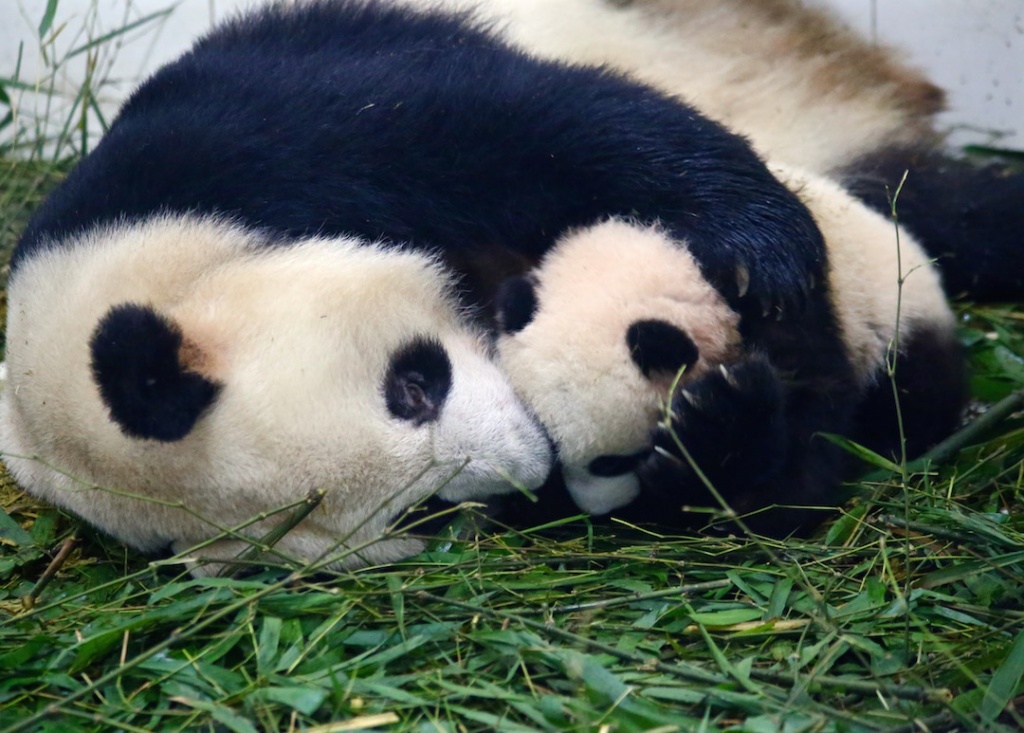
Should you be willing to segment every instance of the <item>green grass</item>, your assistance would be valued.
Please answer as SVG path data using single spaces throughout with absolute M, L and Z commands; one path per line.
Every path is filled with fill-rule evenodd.
M 858 498 L 813 540 L 769 544 L 748 539 L 660 537 L 623 526 L 571 524 L 551 533 L 500 531 L 437 541 L 431 551 L 398 565 L 337 574 L 274 566 L 243 579 L 192 580 L 178 562 L 143 558 L 4 484 L 0 521 L 0 731 L 186 730 L 241 731 L 386 729 L 391 730 L 689 730 L 806 731 L 1018 729 L 1024 670 L 1024 422 L 1012 415 L 946 465 L 902 478 L 888 474 L 857 488 Z M 1022 314 L 1010 309 L 965 308 L 962 336 L 972 351 L 975 394 L 992 403 L 1024 387 Z M 0 248 L 8 250 L 27 214 L 68 165 L 0 160 Z M 40 582 L 63 547 L 66 555 L 50 582 Z
M 191 579 L 177 560 L 143 558 L 62 513 L 26 497 L 7 478 L 0 489 L 0 731 L 410 731 L 643 731 L 647 730 L 858 731 L 1016 730 L 1024 726 L 1024 424 L 1017 413 L 977 435 L 953 460 L 908 474 L 885 472 L 854 488 L 857 497 L 811 541 L 765 542 L 747 538 L 663 537 L 621 525 L 597 526 L 580 521 L 544 532 L 472 531 L 472 522 L 459 522 L 426 553 L 400 564 L 344 573 L 318 572 L 315 567 L 268 567 L 243 578 Z M 974 394 L 988 405 L 1024 390 L 1024 314 L 1009 308 L 964 308 L 962 335 L 972 354 Z M 8 253 L 31 210 L 70 165 L 34 144 L 29 130 L 19 133 L 20 154 L 0 157 L 0 252 Z
M 0 718 L 4 730 L 308 730 L 342 721 L 397 730 L 611 730 L 880 730 L 1015 729 L 1024 723 L 1013 708 L 1024 670 L 1024 538 L 1021 525 L 1021 434 L 1019 430 L 968 451 L 955 466 L 903 486 L 878 483 L 814 541 L 764 544 L 744 539 L 658 537 L 625 527 L 566 526 L 558 537 L 508 531 L 437 541 L 431 550 L 402 564 L 339 574 L 316 573 L 304 568 L 271 568 L 244 579 L 192 580 L 174 560 L 149 563 L 51 509 L 39 507 L 7 488 L 0 610 Z M 52 582 L 26 603 L 54 552 L 75 533 L 79 539 Z

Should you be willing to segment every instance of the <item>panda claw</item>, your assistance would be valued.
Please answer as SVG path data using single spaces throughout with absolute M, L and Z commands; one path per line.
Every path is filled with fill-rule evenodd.
M 721 374 L 725 380 L 730 386 L 734 388 L 738 388 L 738 383 L 734 375 L 728 370 L 724 364 L 720 364 L 718 368 Z
M 750 274 L 749 270 L 743 262 L 737 264 L 736 269 L 736 280 L 738 296 L 740 298 L 745 297 L 749 289 L 750 283 Z
M 695 395 L 687 390 L 680 390 L 680 396 L 687 401 L 690 405 L 696 409 L 699 409 L 699 403 Z

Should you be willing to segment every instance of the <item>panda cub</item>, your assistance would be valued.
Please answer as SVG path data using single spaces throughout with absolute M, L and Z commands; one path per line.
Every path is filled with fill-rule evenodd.
M 629 518 L 680 527 L 695 520 L 683 512 L 683 506 L 718 506 L 678 447 L 680 443 L 733 510 L 744 514 L 749 527 L 772 534 L 810 526 L 822 515 L 809 507 L 836 505 L 844 458 L 817 432 L 844 433 L 880 452 L 900 453 L 891 386 L 884 373 L 891 348 L 897 352 L 896 374 L 909 450 L 920 451 L 952 430 L 965 398 L 964 365 L 937 270 L 913 238 L 853 198 L 834 182 L 781 166 L 772 169 L 808 205 L 824 234 L 828 253 L 827 298 L 817 321 L 768 341 L 745 338 L 742 320 L 706 281 L 685 245 L 656 226 L 643 228 L 615 219 L 566 234 L 533 274 L 508 282 L 499 295 L 499 358 L 515 387 L 542 420 L 555 442 L 567 490 L 578 507 L 591 514 L 619 513 Z
M 688 380 L 740 355 L 739 317 L 704 277 L 688 250 L 657 226 L 641 227 L 618 218 L 565 235 L 536 271 L 526 277 L 507 281 L 496 298 L 500 333 L 497 346 L 501 366 L 546 427 L 557 448 L 567 488 L 577 506 L 592 514 L 604 514 L 629 502 L 640 492 L 634 469 L 650 446 L 652 427 L 662 415 L 678 369 L 685 368 Z

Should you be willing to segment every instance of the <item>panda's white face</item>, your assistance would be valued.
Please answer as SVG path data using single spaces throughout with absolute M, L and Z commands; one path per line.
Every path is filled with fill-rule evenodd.
M 23 264 L 11 286 L 8 338 L 18 340 L 0 416 L 0 444 L 5 454 L 39 458 L 7 461 L 21 484 L 136 546 L 147 549 L 170 543 L 182 549 L 259 513 L 296 501 L 315 488 L 327 491 L 323 504 L 279 545 L 285 552 L 312 559 L 340 544 L 353 548 L 376 541 L 401 511 L 434 493 L 453 502 L 541 485 L 551 469 L 551 452 L 542 429 L 525 409 L 452 298 L 444 271 L 423 255 L 346 240 L 316 240 L 284 247 L 262 248 L 250 232 L 210 220 L 166 219 L 104 231 L 73 247 L 56 248 Z M 392 560 L 418 549 L 415 540 L 396 539 L 367 545 L 343 564 Z M 205 552 L 223 558 L 240 549 L 236 542 Z M 186 504 L 189 512 L 165 505 Z M 268 523 L 251 530 L 258 537 Z
M 519 393 L 541 419 L 555 443 L 570 494 L 581 509 L 600 515 L 630 502 L 640 490 L 632 470 L 650 447 L 653 428 L 664 413 L 672 382 L 682 368 L 687 380 L 734 356 L 740 344 L 737 315 L 705 279 L 686 247 L 659 229 L 613 219 L 572 233 L 561 239 L 525 284 L 517 280 L 498 300 L 502 331 L 498 339 L 499 361 Z

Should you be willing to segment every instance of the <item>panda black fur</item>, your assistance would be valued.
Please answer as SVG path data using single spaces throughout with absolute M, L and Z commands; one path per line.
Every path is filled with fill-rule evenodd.
M 499 297 L 499 358 L 517 390 L 541 418 L 556 444 L 567 490 L 579 509 L 678 527 L 707 520 L 685 509 L 718 506 L 679 444 L 748 527 L 774 534 L 811 526 L 840 496 L 837 484 L 844 472 L 843 456 L 819 432 L 843 433 L 884 454 L 898 456 L 901 449 L 891 384 L 885 373 L 891 348 L 898 353 L 896 371 L 907 449 L 913 456 L 954 428 L 966 397 L 963 357 L 937 270 L 915 239 L 826 179 L 784 167 L 774 167 L 775 174 L 800 195 L 817 220 L 828 247 L 828 315 L 813 326 L 786 329 L 807 333 L 758 341 L 740 338 L 738 316 L 703 278 L 684 245 L 659 229 L 612 220 L 567 234 L 528 278 L 509 282 Z M 815 355 L 814 342 L 828 343 L 838 333 L 843 352 L 830 355 L 823 370 Z
M 401 512 L 441 487 L 439 496 L 452 502 L 541 484 L 551 465 L 550 450 L 541 430 L 490 361 L 474 320 L 483 320 L 496 283 L 534 267 L 560 234 L 614 215 L 654 221 L 685 242 L 699 265 L 753 332 L 776 325 L 762 314 L 779 310 L 790 322 L 819 299 L 810 284 L 823 279 L 824 246 L 813 220 L 795 196 L 773 178 L 742 139 L 664 95 L 608 71 L 533 60 L 459 17 L 351 0 L 274 6 L 223 25 L 136 90 L 97 147 L 40 206 L 14 253 L 9 293 L 8 378 L 0 411 L 0 447 L 14 476 L 28 491 L 62 505 L 137 548 L 184 548 L 322 488 L 328 492 L 323 505 L 277 546 L 284 554 L 312 558 L 336 551 L 339 564 L 388 561 L 420 547 L 414 540 L 378 541 Z M 242 541 L 226 540 L 203 551 L 212 558 L 230 557 Z M 735 272 L 749 273 L 749 288 L 738 289 Z M 260 537 L 270 520 L 243 530 Z
M 892 194 L 909 171 L 899 197 L 899 219 L 938 262 L 948 294 L 979 300 L 1016 300 L 1024 290 L 1024 269 L 1020 255 L 1024 216 L 1024 176 L 997 164 L 980 166 L 949 154 L 935 120 L 945 104 L 945 93 L 891 50 L 853 34 L 823 10 L 800 0 L 518 0 L 399 0 L 407 5 L 469 8 L 492 21 L 508 40 L 545 58 L 604 65 L 625 72 L 687 102 L 746 137 L 767 158 L 835 179 L 873 208 L 888 216 Z

